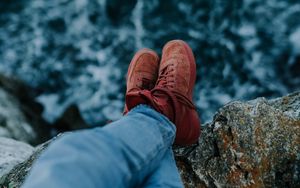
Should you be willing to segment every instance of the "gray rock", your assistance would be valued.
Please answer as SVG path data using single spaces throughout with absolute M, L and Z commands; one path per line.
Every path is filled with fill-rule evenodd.
M 29 123 L 27 122 L 25 117 L 21 110 L 20 111 L 20 106 L 18 103 L 17 99 L 8 93 L 4 90 L 0 88 L 0 136 L 3 136 L 16 139 L 17 140 L 29 143 L 36 139 L 36 134 Z
M 202 127 L 202 134 L 198 143 L 190 147 L 182 148 L 174 148 L 177 164 L 186 187 L 300 187 L 300 151 L 299 147 L 300 143 L 300 92 L 298 92 L 287 96 L 269 101 L 263 98 L 259 98 L 255 100 L 247 102 L 234 101 L 221 108 L 216 114 L 212 123 L 207 124 Z M 27 160 L 13 168 L 0 182 L 5 187 L 19 187 L 23 181 L 33 161 L 40 152 L 46 147 L 48 143 L 44 145 L 39 146 L 32 156 Z
M 185 182 L 186 187 L 300 187 L 300 102 L 300 92 L 298 92 L 287 96 L 269 101 L 263 98 L 259 98 L 255 100 L 247 102 L 241 102 L 237 101 L 229 103 L 219 110 L 215 116 L 213 122 L 203 127 L 202 135 L 197 146 L 190 152 L 186 153 L 187 148 L 176 150 L 177 154 L 177 161 L 183 178 Z
M 60 118 L 59 118 L 53 123 L 52 127 L 53 127 L 59 132 L 73 131 L 76 130 L 90 128 L 90 126 L 85 122 L 80 113 L 80 111 L 77 105 L 75 104 L 73 104 L 66 108 L 66 109 Z
M 29 145 L 22 142 L 7 138 L 1 137 L 0 138 L 0 177 L 9 172 L 13 167 L 19 163 L 24 161 L 25 160 L 33 153 L 34 149 L 33 147 Z
M 25 85 L 20 81 L 16 79 L 10 77 L 6 77 L 0 73 L 0 136 L 5 137 L 11 138 L 31 144 L 36 145 L 44 142 L 50 138 L 50 126 L 42 118 L 41 113 L 43 109 L 39 104 L 34 101 L 34 97 L 29 87 Z
M 40 154 L 44 149 L 46 149 L 49 144 L 57 138 L 60 136 L 58 136 L 54 138 L 45 143 L 38 146 L 30 151 L 26 151 L 29 152 L 31 152 L 31 154 L 28 158 L 28 155 L 26 159 L 20 162 L 19 160 L 17 164 L 6 174 L 1 177 L 1 174 L 0 177 L 0 188 L 4 187 L 15 188 L 21 187 L 21 186 L 24 181 L 26 177 L 26 176 L 30 170 L 32 165 L 34 161 Z

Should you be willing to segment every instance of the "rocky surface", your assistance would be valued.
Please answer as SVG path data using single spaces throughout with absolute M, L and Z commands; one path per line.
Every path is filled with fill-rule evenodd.
M 29 87 L 25 85 L 21 82 L 16 79 L 6 77 L 0 74 L 0 136 L 5 137 L 11 138 L 31 144 L 36 145 L 44 142 L 50 138 L 50 128 L 49 124 L 44 121 L 41 115 L 42 110 L 42 106 L 34 101 L 33 96 Z
M 287 96 L 271 100 L 260 98 L 247 102 L 234 101 L 221 108 L 216 114 L 212 123 L 207 124 L 202 127 L 202 134 L 197 145 L 186 148 L 174 148 L 177 163 L 186 187 L 295 187 L 300 187 L 300 116 L 300 91 Z M 19 187 L 30 168 L 32 162 L 47 145 L 49 143 L 39 146 L 31 157 L 15 167 L 4 177 L 0 181 L 3 186 Z
M 86 123 L 83 119 L 80 113 L 78 106 L 74 104 L 72 104 L 65 110 L 61 117 L 57 119 L 58 120 L 54 122 L 52 126 L 58 131 L 61 132 L 76 130 L 83 129 L 90 127 L 90 126 L 86 124 Z
M 13 169 L 10 170 L 10 172 L 2 176 L 2 178 L 0 174 L 0 188 L 7 188 L 5 187 L 13 188 L 17 188 L 21 186 L 25 179 L 28 172 L 29 172 L 34 161 L 40 154 L 49 144 L 51 142 L 55 140 L 58 136 L 43 144 L 42 144 L 33 149 L 29 150 L 30 153 L 31 151 L 31 155 L 27 156 L 26 160 L 20 161 L 17 162 L 19 163 L 15 165 Z M 17 148 L 23 148 L 19 145 Z
M 35 149 L 31 146 L 25 143 L 11 139 L 2 137 L 0 137 L 0 177 L 9 172 L 13 167 L 19 163 L 24 161 L 25 160 L 31 155 L 34 150 Z
M 188 149 L 181 150 L 177 150 L 177 161 L 187 187 L 300 187 L 300 98 L 300 92 L 269 101 L 263 98 L 259 98 L 255 100 L 247 102 L 232 102 L 226 105 L 218 111 L 214 118 L 213 122 L 204 127 L 198 146 L 195 146 L 193 150 L 187 153 Z

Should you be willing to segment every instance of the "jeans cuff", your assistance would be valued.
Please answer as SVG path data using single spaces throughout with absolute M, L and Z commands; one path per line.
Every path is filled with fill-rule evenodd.
M 140 104 L 138 105 L 128 112 L 128 116 L 129 115 L 133 113 L 141 113 L 147 115 L 147 114 L 151 116 L 157 120 L 160 127 L 161 126 L 169 127 L 173 130 L 171 131 L 162 131 L 163 133 L 163 137 L 167 140 L 171 140 L 172 144 L 173 143 L 175 138 L 176 132 L 176 127 L 174 123 L 169 120 L 166 116 L 158 112 L 150 106 L 145 104 Z

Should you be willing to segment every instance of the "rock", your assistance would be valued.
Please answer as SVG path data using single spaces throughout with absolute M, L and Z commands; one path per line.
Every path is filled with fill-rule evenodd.
M 1 188 L 4 187 L 14 188 L 21 187 L 21 186 L 25 179 L 28 172 L 29 172 L 34 161 L 40 154 L 49 144 L 50 143 L 55 140 L 58 136 L 49 141 L 36 147 L 34 150 L 34 151 L 31 156 L 27 158 L 27 159 L 16 165 L 14 167 L 9 173 L 1 177 L 0 175 L 0 186 Z
M 36 139 L 37 135 L 27 121 L 24 115 L 20 110 L 18 102 L 14 97 L 9 94 L 4 90 L 0 88 L 0 136 L 3 136 L 29 143 L 33 142 Z
M 43 108 L 39 104 L 34 101 L 34 97 L 29 87 L 28 87 L 21 82 L 15 79 L 6 77 L 0 74 L 0 136 L 11 138 L 31 144 L 36 145 L 44 142 L 50 138 L 50 125 L 42 119 L 41 113 Z
M 300 115 L 300 92 L 298 92 L 287 96 L 269 101 L 263 98 L 259 98 L 255 100 L 247 102 L 241 102 L 237 101 L 229 103 L 219 110 L 215 116 L 213 122 L 203 127 L 202 135 L 197 146 L 190 152 L 186 153 L 186 149 L 177 150 L 176 158 L 184 180 L 186 187 L 300 187 Z
M 74 104 L 72 104 L 66 109 L 62 115 L 53 125 L 53 127 L 55 127 L 57 131 L 62 132 L 76 130 L 88 128 L 92 127 L 90 126 L 85 122 L 80 113 L 78 106 Z
M 269 100 L 262 98 L 247 102 L 234 101 L 221 108 L 216 114 L 212 123 L 207 124 L 202 127 L 202 134 L 198 143 L 190 147 L 180 148 L 174 148 L 177 164 L 186 187 L 300 187 L 300 151 L 299 147 L 300 143 L 300 92 L 299 92 L 280 98 Z M 31 157 L 11 170 L 0 182 L 4 186 L 16 187 L 20 186 L 33 161 L 40 152 L 46 147 L 48 143 L 44 145 L 39 146 Z
M 35 149 L 31 146 L 22 142 L 18 141 L 8 138 L 0 137 L 0 177 L 9 172 L 13 167 L 19 163 L 24 161 L 25 160 L 31 155 L 34 150 Z

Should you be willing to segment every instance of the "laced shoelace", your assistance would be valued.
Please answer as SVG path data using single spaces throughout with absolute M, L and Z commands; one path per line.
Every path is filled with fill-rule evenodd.
M 149 99 L 152 98 L 153 95 L 154 97 L 156 92 L 164 93 L 169 96 L 169 97 L 171 101 L 172 109 L 174 109 L 174 119 L 170 121 L 172 121 L 177 125 L 179 124 L 179 120 L 177 117 L 178 114 L 179 106 L 178 102 L 179 103 L 183 104 L 189 107 L 189 108 L 196 109 L 193 103 L 185 96 L 175 91 L 172 91 L 166 88 L 162 88 L 158 87 L 159 88 L 154 88 L 154 89 L 150 91 L 146 90 L 140 91 L 140 93 L 143 97 L 144 96 Z M 153 105 L 155 109 L 160 109 L 158 105 L 159 104 L 157 104 L 151 100 L 150 101 L 152 105 Z
M 163 69 L 159 77 L 157 82 L 158 84 L 158 86 L 163 87 L 170 88 L 174 88 L 174 77 L 171 73 L 170 75 L 170 73 L 175 70 L 172 68 L 172 64 L 170 64 L 164 68 Z M 173 78 L 173 79 L 167 80 L 167 78 L 171 78 L 169 77 Z
M 174 72 L 173 64 L 168 64 L 167 66 L 163 68 L 161 72 L 157 81 L 157 85 L 154 89 L 150 90 L 152 91 L 144 90 L 139 93 L 145 96 L 145 97 L 150 99 L 157 93 L 165 93 L 170 98 L 172 107 L 173 107 L 175 115 L 173 121 L 177 126 L 179 119 L 176 115 L 178 115 L 179 106 L 178 102 L 192 109 L 196 109 L 195 105 L 193 103 L 189 98 L 182 94 L 174 90 L 174 84 L 175 82 L 174 75 L 170 73 L 172 73 L 173 70 Z M 150 100 L 153 106 L 157 109 L 159 109 L 159 108 L 158 104 Z M 173 79 L 168 79 L 168 78 L 172 78 Z
M 193 109 L 196 109 L 193 103 L 185 96 L 178 92 L 174 90 L 173 91 L 174 86 L 174 77 L 171 73 L 171 75 L 168 75 L 174 70 L 172 66 L 174 65 L 170 64 L 163 68 L 163 69 L 157 81 L 159 90 L 163 91 L 169 95 L 172 99 L 171 95 L 176 97 L 176 101 L 180 102 Z M 168 77 L 172 77 L 173 79 L 171 79 L 167 80 Z M 168 88 L 172 90 L 172 92 L 169 92 Z M 154 89 L 153 91 L 158 90 L 158 89 Z

